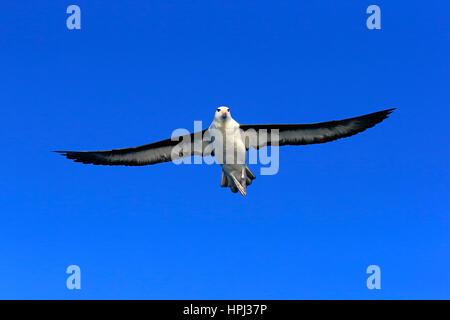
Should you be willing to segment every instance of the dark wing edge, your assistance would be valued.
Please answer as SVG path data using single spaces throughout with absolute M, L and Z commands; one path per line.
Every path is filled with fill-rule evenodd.
M 185 158 L 194 155 L 207 156 L 211 154 L 207 147 L 209 143 L 209 134 L 208 129 L 201 131 L 160 141 L 153 143 L 135 147 L 98 151 L 53 151 L 69 159 L 86 164 L 103 165 L 141 166 L 167 162 L 177 159 Z M 174 150 L 175 146 L 178 149 Z
M 239 125 L 246 137 L 246 145 L 247 149 L 251 147 L 257 149 L 272 144 L 270 133 L 271 130 L 278 130 L 279 134 L 279 140 L 277 145 L 281 146 L 286 145 L 302 145 L 324 143 L 354 135 L 374 126 L 388 117 L 395 109 L 395 108 L 385 110 L 348 119 L 317 123 L 307 124 L 271 124 L 249 125 Z M 267 134 L 267 138 L 262 139 L 259 130 L 266 130 Z M 253 135 L 257 135 L 257 139 L 255 140 Z M 251 141 L 259 141 L 256 143 Z

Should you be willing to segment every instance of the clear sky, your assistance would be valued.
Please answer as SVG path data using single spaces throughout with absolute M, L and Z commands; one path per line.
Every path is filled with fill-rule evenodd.
M 450 298 L 449 220 L 449 1 L 143 1 L 40 1 L 5 1 L 0 8 L 0 132 L 1 136 L 0 175 L 0 298 L 79 299 L 333 299 Z M 219 105 L 230 106 L 233 117 L 240 123 L 306 123 L 340 119 L 394 107 L 398 108 L 389 119 L 364 133 L 328 144 L 280 148 L 280 171 L 276 176 L 258 176 L 245 198 L 220 187 L 220 166 L 162 164 L 145 167 L 106 167 L 78 164 L 62 158 L 50 150 L 94 150 L 134 146 L 169 138 L 174 128 L 193 129 L 193 120 L 202 120 L 206 129 Z M 81 7 L 81 30 L 66 29 L 66 7 L 72 3 Z M 81 267 L 81 290 L 67 290 L 65 270 L 70 264 Z M 373 3 L 381 7 L 381 30 L 366 29 L 366 8 Z M 370 264 L 381 267 L 381 290 L 368 290 L 366 269 Z

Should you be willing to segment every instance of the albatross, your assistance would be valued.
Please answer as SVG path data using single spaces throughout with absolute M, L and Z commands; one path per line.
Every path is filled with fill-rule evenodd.
M 395 109 L 389 109 L 342 120 L 305 124 L 240 124 L 232 118 L 229 107 L 221 106 L 215 112 L 213 121 L 208 129 L 136 147 L 98 151 L 55 151 L 69 159 L 86 164 L 105 165 L 143 166 L 172 161 L 197 155 L 202 157 L 213 156 L 221 167 L 222 173 L 220 186 L 228 188 L 234 193 L 240 192 L 242 196 L 246 196 L 246 189 L 256 177 L 250 170 L 246 163 L 247 151 L 251 148 L 258 150 L 263 147 L 269 146 L 302 145 L 324 143 L 354 135 L 374 126 L 384 120 Z

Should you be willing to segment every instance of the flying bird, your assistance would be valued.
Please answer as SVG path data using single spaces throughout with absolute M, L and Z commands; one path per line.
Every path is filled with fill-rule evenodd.
M 213 121 L 208 129 L 136 147 L 98 151 L 55 151 L 69 159 L 86 164 L 105 165 L 143 166 L 172 161 L 198 155 L 203 157 L 214 156 L 222 168 L 221 187 L 230 188 L 233 193 L 239 192 L 245 197 L 246 189 L 256 177 L 250 170 L 246 163 L 247 151 L 251 148 L 258 149 L 267 146 L 302 145 L 323 143 L 354 135 L 374 126 L 384 120 L 394 109 L 385 110 L 357 117 L 342 120 L 308 124 L 240 124 L 233 119 L 229 107 L 221 106 L 215 112 Z

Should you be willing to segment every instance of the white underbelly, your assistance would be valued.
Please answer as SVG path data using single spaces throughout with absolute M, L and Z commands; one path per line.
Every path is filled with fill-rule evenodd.
M 215 150 L 217 162 L 221 165 L 222 169 L 228 174 L 232 173 L 236 176 L 240 176 L 242 171 L 245 167 L 246 161 L 246 148 L 239 134 L 225 137 L 223 144 L 219 143 L 217 145 L 218 148 Z M 219 150 L 223 150 L 221 154 Z

